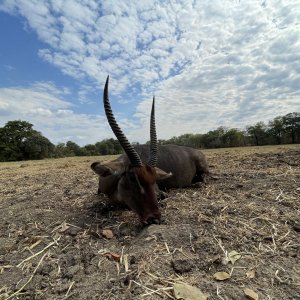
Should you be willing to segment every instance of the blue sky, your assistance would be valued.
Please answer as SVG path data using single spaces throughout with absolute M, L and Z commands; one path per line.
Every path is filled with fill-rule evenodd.
M 33 123 L 34 127 L 55 143 L 71 140 L 83 145 L 114 136 L 105 118 L 102 106 L 102 92 L 106 77 L 110 74 L 110 98 L 114 112 L 123 130 L 131 141 L 145 142 L 149 135 L 149 119 L 152 96 L 156 94 L 156 113 L 158 137 L 165 139 L 185 133 L 203 133 L 221 126 L 242 128 L 259 121 L 268 121 L 277 116 L 300 110 L 300 1 L 236 1 L 232 0 L 188 1 L 154 1 L 80 0 L 0 0 L 0 127 L 10 120 L 22 119 Z

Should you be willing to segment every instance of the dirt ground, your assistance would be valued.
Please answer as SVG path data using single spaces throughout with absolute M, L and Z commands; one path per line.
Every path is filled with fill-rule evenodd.
M 177 282 L 195 286 L 210 299 L 300 299 L 300 145 L 292 146 L 262 147 L 209 150 L 205 151 L 211 170 L 218 179 L 210 180 L 199 188 L 170 190 L 168 199 L 161 201 L 162 224 L 142 228 L 132 211 L 111 209 L 105 203 L 104 196 L 96 195 L 98 178 L 89 168 L 92 161 L 109 159 L 108 157 L 94 158 L 90 157 L 8 163 L 0 163 L 0 299 L 176 299 L 173 288 Z

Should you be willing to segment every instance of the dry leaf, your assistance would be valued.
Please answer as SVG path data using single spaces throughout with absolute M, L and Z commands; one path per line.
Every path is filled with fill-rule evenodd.
M 114 235 L 113 234 L 112 230 L 108 229 L 104 229 L 102 232 L 102 234 L 105 238 L 109 239 L 113 238 Z
M 112 259 L 117 262 L 120 262 L 121 255 L 116 253 L 110 252 L 106 253 L 103 255 Z
M 228 254 L 228 258 L 233 265 L 237 260 L 241 258 L 241 254 L 240 254 L 236 251 L 234 250 L 229 253 Z
M 214 274 L 213 277 L 217 280 L 222 281 L 230 278 L 230 275 L 228 273 L 224 272 L 218 272 Z
M 111 253 L 111 256 L 114 261 L 119 262 L 121 257 L 121 255 L 116 253 Z
M 175 283 L 174 286 L 173 286 L 175 299 L 192 300 L 206 300 L 208 297 L 208 295 L 203 293 L 197 288 L 193 286 L 183 283 Z
M 244 292 L 247 297 L 248 298 L 252 300 L 258 300 L 258 294 L 252 290 L 248 288 L 246 288 L 245 287 Z
M 246 273 L 247 278 L 250 278 L 251 279 L 255 277 L 255 270 L 251 270 L 247 272 Z

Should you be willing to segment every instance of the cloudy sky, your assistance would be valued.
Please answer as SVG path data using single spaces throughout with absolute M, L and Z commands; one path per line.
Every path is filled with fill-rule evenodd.
M 83 145 L 114 136 L 104 116 L 102 101 L 103 88 L 106 76 L 110 74 L 110 97 L 113 110 L 123 130 L 131 141 L 145 142 L 149 135 L 149 119 L 152 96 L 156 95 L 156 113 L 158 137 L 165 139 L 185 133 L 203 133 L 221 126 L 242 128 L 259 121 L 268 121 L 277 116 L 300 110 L 300 1 L 254 0 L 226 0 L 162 1 L 140 0 L 134 1 L 110 0 L 0 0 L 0 127 L 10 120 L 22 119 L 31 122 L 36 130 L 40 131 L 54 143 L 71 140 Z

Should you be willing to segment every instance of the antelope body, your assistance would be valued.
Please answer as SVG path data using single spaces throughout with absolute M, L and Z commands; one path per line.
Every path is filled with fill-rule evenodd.
M 99 182 L 98 193 L 102 193 L 106 194 L 111 202 L 116 203 L 124 203 L 138 215 L 141 223 L 145 224 L 160 223 L 161 216 L 157 200 L 158 188 L 163 189 L 186 187 L 190 186 L 194 183 L 205 180 L 205 175 L 209 173 L 207 163 L 204 155 L 199 151 L 193 148 L 174 145 L 157 145 L 157 141 L 155 124 L 154 101 L 154 97 L 152 106 L 150 124 L 150 145 L 141 145 L 134 147 L 130 144 L 118 125 L 112 113 L 108 97 L 108 77 L 105 85 L 103 98 L 106 115 L 109 123 L 116 136 L 125 152 L 116 159 L 110 162 L 103 164 L 95 161 L 91 166 L 92 170 L 99 175 Z
M 159 188 L 163 190 L 174 188 L 181 188 L 188 187 L 197 182 L 204 182 L 206 177 L 209 173 L 209 171 L 206 159 L 203 153 L 193 148 L 170 144 L 165 145 L 158 145 L 157 158 L 158 156 L 157 167 L 170 175 L 162 176 L 157 179 L 156 182 Z M 147 162 L 150 156 L 149 145 L 138 145 L 134 147 L 143 162 Z M 123 154 L 113 161 L 112 167 L 116 169 L 118 165 L 125 165 L 129 163 L 127 156 Z

